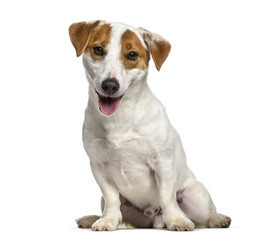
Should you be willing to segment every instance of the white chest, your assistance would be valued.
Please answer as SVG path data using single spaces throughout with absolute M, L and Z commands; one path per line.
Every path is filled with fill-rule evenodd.
M 159 205 L 156 203 L 157 193 L 157 188 L 154 173 L 150 165 L 151 161 L 155 161 L 157 153 L 156 152 L 149 141 L 145 139 L 136 138 L 121 142 L 115 146 L 115 144 L 102 139 L 96 139 L 91 142 L 87 148 L 88 153 L 91 161 L 98 166 L 105 175 L 113 181 L 121 194 L 131 202 L 140 207 L 144 207 L 147 205 Z

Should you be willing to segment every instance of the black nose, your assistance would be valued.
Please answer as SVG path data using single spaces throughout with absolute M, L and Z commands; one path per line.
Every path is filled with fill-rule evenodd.
M 119 84 L 116 78 L 109 78 L 107 79 L 102 82 L 102 89 L 109 95 L 111 95 L 118 91 L 119 87 Z

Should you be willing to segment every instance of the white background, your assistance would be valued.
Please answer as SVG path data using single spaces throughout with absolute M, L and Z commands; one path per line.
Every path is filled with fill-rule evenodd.
M 155 1 L 145 0 L 113 1 L 109 0 L 85 1 L 9 1 L 0 2 L 0 147 L 0 239 L 93 239 L 108 238 L 116 239 L 141 237 L 208 239 L 242 237 L 257 238 L 257 206 L 258 116 L 258 84 L 258 13 L 257 1 L 219 1 Z M 149 83 L 153 91 L 166 107 L 170 120 L 181 136 L 187 156 L 189 165 L 200 181 L 204 183 L 210 192 L 219 212 L 229 215 L 233 219 L 231 228 L 215 230 L 208 229 L 185 233 L 180 233 L 158 230 L 121 230 L 110 233 L 93 232 L 77 228 L 74 219 L 89 214 L 100 214 L 100 191 L 91 173 L 88 159 L 83 149 L 81 138 L 81 132 L 84 110 L 87 103 L 87 83 L 80 58 L 75 58 L 75 51 L 67 34 L 70 23 L 98 19 L 126 23 L 130 25 L 144 27 L 163 36 L 172 43 L 172 52 L 159 73 L 152 62 L 150 63 Z

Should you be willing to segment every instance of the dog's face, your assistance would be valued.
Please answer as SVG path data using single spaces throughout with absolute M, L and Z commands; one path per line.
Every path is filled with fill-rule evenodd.
M 105 23 L 100 21 L 96 21 L 91 23 L 81 22 L 72 24 L 69 29 L 70 38 L 76 50 L 78 57 L 83 53 L 83 62 L 87 75 L 92 93 L 99 106 L 100 111 L 105 115 L 111 115 L 116 111 L 122 98 L 133 85 L 142 80 L 147 73 L 149 60 L 151 54 L 158 71 L 170 52 L 171 47 L 169 43 L 158 35 L 153 34 L 146 30 L 130 27 L 120 23 Z

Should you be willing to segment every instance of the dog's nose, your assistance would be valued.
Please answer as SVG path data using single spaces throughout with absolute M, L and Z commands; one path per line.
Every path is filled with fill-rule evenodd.
M 105 80 L 102 83 L 102 88 L 104 91 L 105 92 L 109 95 L 111 95 L 118 91 L 119 87 L 119 84 L 116 78 L 109 78 Z

